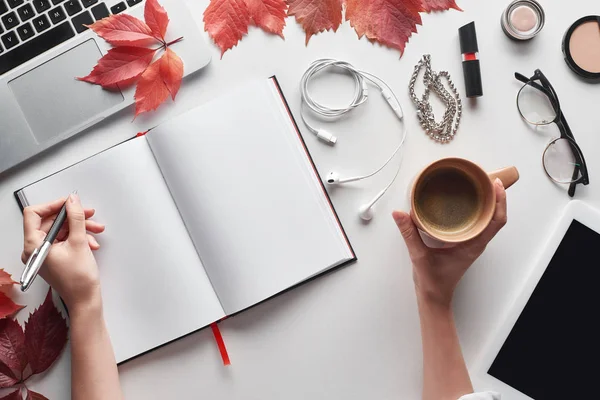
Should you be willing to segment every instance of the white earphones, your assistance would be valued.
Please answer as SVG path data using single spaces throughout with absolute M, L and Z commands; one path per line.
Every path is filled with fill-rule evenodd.
M 327 185 L 338 185 L 358 181 L 369 178 L 377 174 L 390 163 L 402 147 L 406 138 L 407 130 L 403 120 L 403 111 L 400 103 L 390 87 L 381 79 L 374 75 L 357 69 L 347 62 L 330 59 L 318 59 L 312 63 L 303 75 L 300 84 L 302 103 L 307 105 L 312 111 L 325 117 L 339 117 L 366 102 L 368 98 L 368 89 L 365 79 L 378 87 L 381 91 L 382 95 L 404 126 L 400 143 L 383 165 L 370 174 L 355 177 L 341 178 L 337 172 L 333 171 L 326 176 Z M 346 108 L 331 108 L 320 104 L 313 100 L 308 90 L 308 83 L 313 75 L 328 67 L 336 67 L 344 69 L 353 77 L 355 84 L 355 91 L 353 101 Z M 391 182 L 370 201 L 359 208 L 359 217 L 365 221 L 371 220 L 374 215 L 373 209 L 376 204 L 393 184 L 399 173 L 402 159 L 400 160 L 397 170 Z M 337 143 L 337 137 L 323 129 L 317 129 L 313 127 L 305 120 L 302 107 L 301 116 L 306 127 L 322 141 L 332 146 Z

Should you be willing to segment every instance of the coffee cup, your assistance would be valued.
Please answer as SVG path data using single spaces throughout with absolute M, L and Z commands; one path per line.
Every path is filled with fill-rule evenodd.
M 510 188 L 519 178 L 519 173 L 515 167 L 509 167 L 488 173 L 476 164 L 468 160 L 459 158 L 445 158 L 434 162 L 426 167 L 417 175 L 412 186 L 410 198 L 412 211 L 411 215 L 426 245 L 430 247 L 451 247 L 475 238 L 485 230 L 492 220 L 495 211 L 496 201 L 495 191 L 493 182 L 497 178 L 501 180 L 505 188 Z

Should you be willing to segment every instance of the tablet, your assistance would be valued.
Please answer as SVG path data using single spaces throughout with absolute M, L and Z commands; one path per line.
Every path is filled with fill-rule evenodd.
M 544 251 L 525 282 L 522 290 L 510 308 L 507 317 L 484 350 L 480 359 L 471 372 L 478 389 L 494 390 L 500 392 L 503 400 L 588 399 L 600 399 L 600 212 L 579 201 L 570 201 L 549 240 Z

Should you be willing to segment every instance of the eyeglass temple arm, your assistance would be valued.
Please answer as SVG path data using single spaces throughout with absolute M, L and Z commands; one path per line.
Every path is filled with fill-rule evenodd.
M 553 93 L 548 89 L 542 86 L 523 75 L 517 72 L 515 74 L 515 78 L 525 84 L 529 84 L 536 89 L 541 91 L 546 94 L 553 104 L 555 106 L 556 106 L 554 98 L 555 97 Z

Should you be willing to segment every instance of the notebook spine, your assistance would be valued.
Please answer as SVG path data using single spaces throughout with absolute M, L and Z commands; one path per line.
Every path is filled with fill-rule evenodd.
M 29 205 L 28 201 L 23 190 L 19 190 L 14 193 L 17 202 L 22 212 L 26 207 L 30 206 Z

